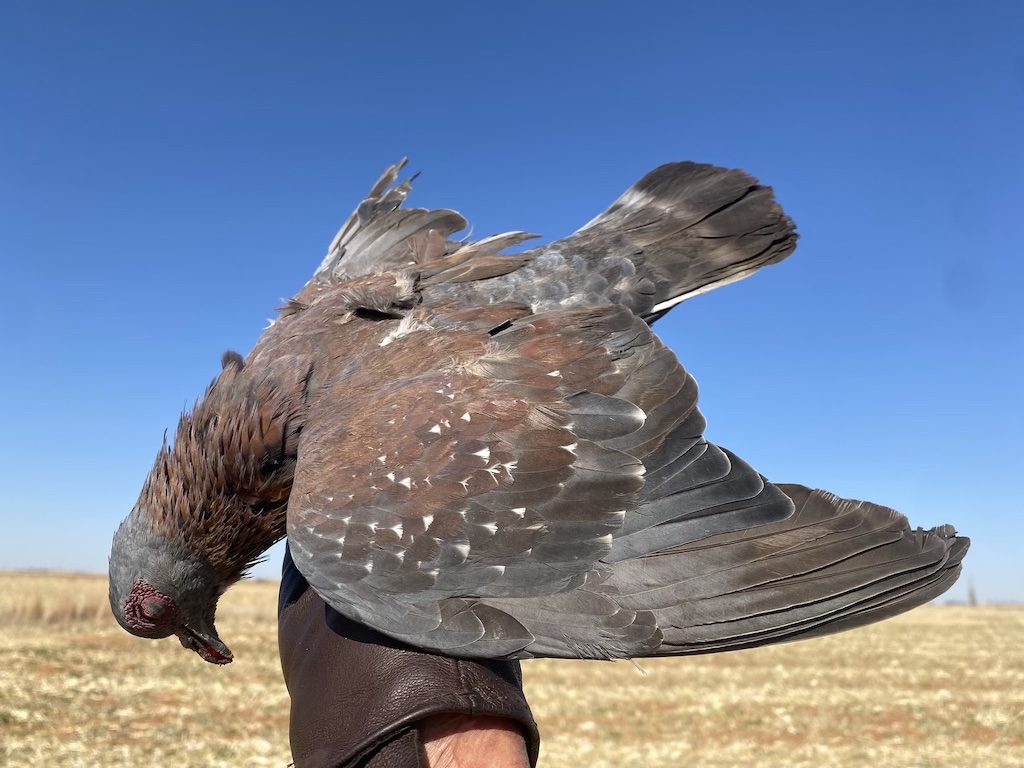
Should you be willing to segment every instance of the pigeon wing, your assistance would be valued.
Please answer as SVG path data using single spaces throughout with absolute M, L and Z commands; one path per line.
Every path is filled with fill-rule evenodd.
M 608 306 L 530 314 L 528 309 L 511 305 L 468 310 L 404 322 L 408 331 L 354 364 L 321 395 L 303 433 L 289 510 L 288 534 L 295 563 L 320 595 L 343 614 L 412 644 L 461 655 L 488 656 L 526 655 L 536 635 L 514 615 L 533 598 L 547 598 L 539 609 L 583 628 L 619 637 L 622 653 L 652 652 L 662 640 L 648 613 L 622 609 L 606 597 L 580 588 L 600 577 L 617 536 L 683 515 L 708 535 L 783 519 L 794 511 L 792 503 L 746 464 L 702 439 L 695 382 L 643 321 L 623 307 Z M 675 498 L 671 511 L 644 508 L 645 460 L 666 465 L 662 496 Z

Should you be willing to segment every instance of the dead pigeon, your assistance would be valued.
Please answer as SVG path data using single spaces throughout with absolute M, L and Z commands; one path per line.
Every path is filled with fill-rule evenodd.
M 684 162 L 663 165 L 642 178 L 594 220 L 563 240 L 512 254 L 504 251 L 534 236 L 516 231 L 472 242 L 451 239 L 466 223 L 456 211 L 402 208 L 411 185 L 396 182 L 403 162 L 388 169 L 341 228 L 309 283 L 285 305 L 247 357 L 225 353 L 222 371 L 160 451 L 133 510 L 115 533 L 110 561 L 110 601 L 117 620 L 129 633 L 152 638 L 172 636 L 213 664 L 233 659 L 213 626 L 218 597 L 286 532 L 296 565 L 319 595 L 340 613 L 414 646 L 460 657 L 560 657 L 609 659 L 722 651 L 817 636 L 883 619 L 931 600 L 956 581 L 969 542 L 948 526 L 914 531 L 895 510 L 795 485 L 773 485 L 731 451 L 706 441 L 695 381 L 650 327 L 679 301 L 737 280 L 790 255 L 796 244 L 795 229 L 768 189 L 743 172 Z

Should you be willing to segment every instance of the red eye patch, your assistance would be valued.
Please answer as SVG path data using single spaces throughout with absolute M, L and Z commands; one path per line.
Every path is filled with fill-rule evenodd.
M 124 619 L 133 630 L 144 632 L 157 630 L 177 625 L 179 621 L 179 612 L 173 598 L 159 591 L 147 582 L 140 579 L 135 582 L 124 604 Z

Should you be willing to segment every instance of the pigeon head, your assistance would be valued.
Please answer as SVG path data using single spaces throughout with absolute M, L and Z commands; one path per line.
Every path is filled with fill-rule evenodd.
M 109 564 L 111 610 L 121 626 L 130 633 L 145 638 L 179 637 L 181 644 L 211 663 L 224 664 L 232 660 L 231 652 L 218 636 L 214 623 L 217 601 L 229 586 L 242 578 L 265 550 L 284 535 L 286 506 L 294 471 L 295 445 L 301 426 L 297 412 L 271 375 L 249 376 L 240 356 L 233 352 L 224 356 L 223 370 L 191 412 L 182 415 L 172 445 L 165 440 L 134 508 L 115 533 Z
M 183 646 L 198 653 L 207 662 L 222 664 L 232 661 L 232 653 L 218 636 L 214 623 L 217 600 L 228 586 L 206 562 L 170 545 L 151 524 L 146 513 L 137 506 L 115 533 L 111 556 L 109 594 L 113 615 L 125 630 L 139 637 L 157 639 L 176 635 Z

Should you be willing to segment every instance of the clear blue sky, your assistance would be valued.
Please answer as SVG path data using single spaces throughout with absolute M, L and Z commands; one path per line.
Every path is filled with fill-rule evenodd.
M 689 159 L 745 168 L 773 187 L 803 236 L 789 261 L 675 310 L 657 327 L 700 383 L 710 438 L 737 451 L 774 480 L 800 482 L 895 506 L 925 527 L 951 521 L 975 540 L 966 568 L 983 599 L 1024 599 L 1020 482 L 1024 479 L 1021 188 L 1024 171 L 1024 12 L 1020 3 L 359 3 L 32 3 L 0 2 L 0 246 L 4 308 L 3 337 L 0 566 L 105 570 L 111 532 L 133 503 L 165 430 L 214 375 L 224 348 L 249 349 L 276 305 L 307 279 L 341 221 L 384 166 L 406 153 L 423 174 L 414 193 L 416 204 L 457 207 L 472 220 L 476 236 L 523 228 L 557 238 L 586 221 L 645 171 L 667 160 Z

